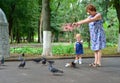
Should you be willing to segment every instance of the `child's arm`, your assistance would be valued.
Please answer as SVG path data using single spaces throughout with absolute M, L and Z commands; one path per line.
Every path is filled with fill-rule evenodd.
M 81 40 L 80 43 L 83 44 L 83 40 Z

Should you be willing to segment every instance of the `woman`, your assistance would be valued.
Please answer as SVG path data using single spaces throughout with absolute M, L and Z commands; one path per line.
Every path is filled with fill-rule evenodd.
M 102 18 L 101 14 L 97 12 L 95 6 L 91 5 L 93 4 L 88 4 L 90 5 L 87 5 L 86 10 L 87 12 L 90 16 L 87 18 L 83 20 L 79 21 L 75 23 L 72 24 L 79 26 L 77 25 L 79 25 L 87 23 L 89 23 L 90 38 L 91 42 L 91 48 L 94 52 L 94 56 L 95 58 L 93 63 L 89 64 L 89 65 L 94 67 L 101 66 L 101 54 L 102 56 L 101 50 L 106 47 L 106 40 L 105 35 L 102 24 Z

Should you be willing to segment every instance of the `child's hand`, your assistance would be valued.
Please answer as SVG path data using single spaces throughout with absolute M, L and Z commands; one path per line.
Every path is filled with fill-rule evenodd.
M 83 40 L 79 41 L 82 43 L 83 43 Z

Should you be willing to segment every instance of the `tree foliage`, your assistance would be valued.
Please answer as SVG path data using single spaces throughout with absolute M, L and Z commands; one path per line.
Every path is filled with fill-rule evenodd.
M 82 25 L 81 28 L 74 29 L 76 30 L 72 32 L 63 32 L 61 26 L 66 23 L 72 23 L 83 19 L 87 17 L 88 16 L 86 13 L 85 6 L 90 3 L 95 5 L 97 7 L 97 11 L 101 13 L 104 20 L 104 27 L 106 34 L 107 40 L 108 42 L 117 43 L 118 32 L 118 30 L 120 34 L 120 9 L 119 11 L 120 5 L 120 0 L 50 0 L 50 8 L 51 14 L 50 25 L 52 33 L 53 40 L 51 41 L 60 41 L 60 39 L 63 39 L 63 41 L 69 41 L 71 38 L 73 42 L 74 40 L 74 34 L 79 33 L 81 33 L 83 37 L 84 41 L 88 42 L 89 44 L 89 34 L 88 25 Z M 0 0 L 0 8 L 2 8 L 6 15 L 9 23 L 9 30 L 10 34 L 11 42 L 22 42 L 21 39 L 27 40 L 27 42 L 33 42 L 34 40 L 34 36 L 39 33 L 38 27 L 39 29 L 39 22 L 41 14 L 42 4 L 42 0 L 4 0 Z M 111 32 L 113 33 L 110 33 Z
M 25 39 L 29 42 L 33 41 L 33 38 L 36 33 L 38 27 L 39 11 L 40 10 L 39 7 L 38 1 L 40 0 L 34 0 L 34 3 L 33 0 L 1 0 L 0 6 L 5 12 L 6 13 L 9 24 L 9 32 L 11 33 L 9 33 L 11 37 L 11 42 L 15 41 L 14 40 L 18 43 L 22 42 L 21 41 L 21 39 Z

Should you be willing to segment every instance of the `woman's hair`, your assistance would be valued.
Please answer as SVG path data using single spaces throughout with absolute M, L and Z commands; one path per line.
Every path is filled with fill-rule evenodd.
M 96 7 L 94 5 L 90 4 L 89 3 L 86 7 L 86 11 L 90 10 L 91 11 L 96 11 Z

